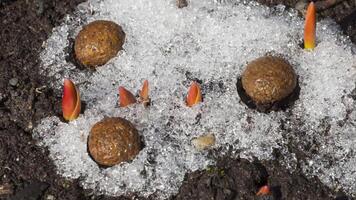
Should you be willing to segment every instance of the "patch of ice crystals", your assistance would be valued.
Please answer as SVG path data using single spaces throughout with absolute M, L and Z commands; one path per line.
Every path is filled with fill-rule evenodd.
M 219 1 L 199 0 L 191 1 L 187 8 L 177 10 L 174 0 L 132 0 L 122 1 L 110 0 L 100 1 L 91 0 L 79 6 L 76 15 L 67 18 L 63 24 L 53 30 L 53 35 L 49 38 L 41 55 L 43 73 L 54 78 L 53 88 L 61 89 L 63 78 L 70 78 L 80 85 L 81 96 L 87 104 L 86 112 L 73 122 L 63 123 L 56 117 L 45 118 L 34 133 L 41 140 L 40 144 L 49 148 L 51 156 L 63 176 L 71 178 L 81 177 L 83 186 L 110 195 L 118 195 L 136 192 L 145 196 L 155 193 L 162 199 L 177 192 L 186 172 L 202 169 L 215 162 L 209 159 L 206 152 L 198 152 L 191 145 L 191 139 L 197 136 L 210 133 L 216 134 L 216 147 L 222 149 L 222 154 L 232 148 L 235 155 L 250 158 L 269 159 L 274 148 L 278 148 L 289 154 L 285 144 L 289 142 L 283 136 L 281 121 L 292 121 L 285 126 L 297 131 L 291 131 L 288 136 L 305 144 L 315 139 L 321 144 L 316 155 L 310 155 L 310 159 L 304 168 L 307 174 L 318 175 L 325 183 L 337 187 L 341 186 L 350 193 L 355 195 L 356 171 L 355 167 L 356 133 L 355 126 L 356 114 L 355 101 L 350 94 L 355 86 L 355 56 L 351 51 L 350 42 L 341 35 L 333 23 L 329 21 L 318 22 L 317 30 L 318 44 L 314 51 L 308 52 L 298 47 L 302 36 L 303 22 L 293 11 L 288 12 L 281 6 L 274 9 L 263 7 L 256 4 L 237 1 Z M 236 79 L 242 72 L 246 63 L 269 52 L 283 55 L 293 64 L 298 74 L 301 88 L 300 98 L 288 112 L 273 112 L 269 114 L 263 114 L 247 108 L 240 100 L 236 91 Z M 105 169 L 100 169 L 88 156 L 86 144 L 91 126 L 105 116 L 118 116 L 126 118 L 136 125 L 145 142 L 145 147 L 133 161 Z M 126 39 L 123 52 L 93 73 L 76 69 L 72 63 L 66 61 L 69 38 L 74 38 L 83 25 L 97 19 L 111 20 L 121 25 L 126 33 Z M 149 79 L 153 105 L 147 109 L 137 105 L 127 108 L 117 108 L 117 86 L 122 85 L 132 91 L 139 89 L 144 79 Z M 204 94 L 204 103 L 191 109 L 186 107 L 183 100 L 192 79 L 201 79 Z M 322 124 L 327 119 L 329 125 L 328 134 L 324 133 Z M 325 163 L 327 159 L 337 159 L 334 163 Z M 295 122 L 290 119 L 302 119 L 302 124 Z M 305 134 L 299 135 L 300 130 Z

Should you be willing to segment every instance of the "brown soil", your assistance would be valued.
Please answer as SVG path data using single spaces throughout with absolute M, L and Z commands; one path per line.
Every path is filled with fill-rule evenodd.
M 219 160 L 217 165 L 204 171 L 192 173 L 188 175 L 176 198 L 177 200 L 200 199 L 232 200 L 239 199 L 286 199 L 311 199 L 320 200 L 348 198 L 341 194 L 335 194 L 326 187 L 322 185 L 317 178 L 308 179 L 300 172 L 295 172 L 291 173 L 277 162 L 278 160 L 271 161 L 264 163 L 257 161 L 252 162 L 242 159 L 231 160 L 223 158 Z M 258 198 L 256 195 L 258 189 L 267 184 L 271 187 L 271 195 L 266 198 Z
M 39 54 L 42 50 L 41 46 L 51 33 L 52 28 L 59 24 L 64 15 L 71 13 L 82 0 L 0 0 L 0 42 L 1 46 L 0 59 L 0 199 L 20 200 L 51 199 L 69 200 L 80 199 L 133 199 L 134 195 L 127 197 L 119 197 L 95 196 L 92 191 L 83 190 L 77 180 L 67 180 L 56 174 L 56 168 L 48 156 L 48 151 L 37 146 L 31 135 L 31 131 L 41 118 L 60 113 L 60 94 L 46 86 L 51 78 L 39 76 Z M 171 199 L 227 199 L 256 199 L 255 194 L 259 187 L 267 183 L 272 187 L 272 194 L 269 199 L 333 199 L 337 197 L 341 199 L 348 199 L 341 194 L 337 194 L 326 187 L 316 178 L 308 179 L 299 171 L 291 173 L 278 162 L 280 155 L 276 150 L 275 160 L 263 163 L 258 161 L 252 162 L 242 159 L 230 159 L 226 157 L 219 159 L 218 165 L 204 171 L 195 172 L 188 174 L 179 194 Z M 355 1 L 349 0 L 332 6 L 324 11 L 319 15 L 333 17 L 350 36 L 356 41 Z M 297 149 L 297 141 L 291 141 L 288 147 L 290 151 L 296 154 L 298 160 L 303 160 L 305 155 Z M 296 0 L 281 1 L 267 0 L 258 0 L 270 5 L 280 2 L 290 6 L 295 6 Z M 155 199 L 154 195 L 148 199 Z

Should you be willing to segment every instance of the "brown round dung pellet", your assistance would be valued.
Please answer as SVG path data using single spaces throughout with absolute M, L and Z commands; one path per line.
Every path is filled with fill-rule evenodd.
M 119 50 L 121 50 L 125 39 L 125 34 L 120 26 L 114 22 L 102 20 L 98 20 L 85 25 L 76 37 L 75 42 L 74 49 L 76 58 L 81 64 L 85 66 L 92 67 L 99 66 L 104 64 L 112 58 L 116 56 Z
M 285 60 L 281 58 L 273 56 L 265 56 L 252 61 L 247 66 L 242 76 L 242 85 L 247 95 L 258 105 L 271 104 L 279 101 L 291 94 L 296 86 L 297 82 L 297 77 L 291 65 Z
M 93 159 L 99 164 L 105 166 L 112 166 L 123 162 L 132 160 L 135 156 L 139 153 L 141 146 L 140 138 L 137 130 L 132 123 L 122 118 L 116 117 L 110 118 L 105 118 L 94 125 L 91 129 L 88 140 L 88 146 L 89 152 Z

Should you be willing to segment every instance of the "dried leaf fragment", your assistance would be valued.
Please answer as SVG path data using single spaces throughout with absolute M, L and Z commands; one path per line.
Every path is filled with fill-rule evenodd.
M 195 148 L 200 151 L 207 149 L 211 147 L 215 144 L 215 136 L 212 134 L 208 134 L 206 135 L 205 135 L 195 138 L 191 141 Z

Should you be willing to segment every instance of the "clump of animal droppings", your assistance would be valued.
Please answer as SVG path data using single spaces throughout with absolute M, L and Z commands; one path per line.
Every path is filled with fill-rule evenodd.
M 88 142 L 89 152 L 93 159 L 99 164 L 105 166 L 111 166 L 134 159 L 137 154 L 139 153 L 141 146 L 140 138 L 137 130 L 132 123 L 122 118 L 116 117 L 110 118 L 105 118 L 93 126 L 90 132 Z
M 85 26 L 83 28 L 76 37 L 75 42 L 74 48 L 76 59 L 83 65 L 89 67 L 94 67 L 98 66 L 103 65 L 107 62 L 112 58 L 116 56 L 119 50 L 121 50 L 125 39 L 125 34 L 120 26 L 114 22 L 102 20 L 98 20 L 93 22 L 92 22 Z
M 297 82 L 297 77 L 291 65 L 285 60 L 281 58 L 273 56 L 265 56 L 252 61 L 247 66 L 242 76 L 242 84 L 243 88 L 248 96 L 253 100 L 256 105 L 269 105 L 274 103 L 280 101 L 292 93 L 296 86 Z
M 192 143 L 196 149 L 200 151 L 205 150 L 211 147 L 215 144 L 215 136 L 212 134 L 207 134 L 193 139 L 192 142 Z

